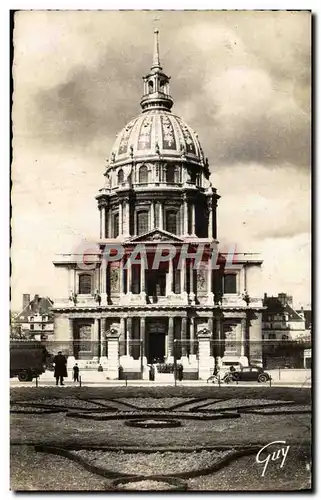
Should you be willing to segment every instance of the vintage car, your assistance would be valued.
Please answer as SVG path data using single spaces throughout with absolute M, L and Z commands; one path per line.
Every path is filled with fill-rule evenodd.
M 270 380 L 271 378 L 270 374 L 264 371 L 263 368 L 256 366 L 250 366 L 248 367 L 244 367 L 240 369 L 236 369 L 235 371 L 228 374 L 227 380 L 224 382 L 239 381 L 249 381 L 266 382 Z

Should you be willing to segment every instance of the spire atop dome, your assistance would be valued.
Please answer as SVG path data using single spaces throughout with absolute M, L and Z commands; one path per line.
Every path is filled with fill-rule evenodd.
M 157 27 L 154 31 L 154 40 L 153 63 L 150 72 L 143 78 L 144 84 L 144 94 L 141 100 L 141 105 L 143 112 L 153 109 L 162 109 L 170 111 L 173 105 L 173 101 L 169 92 L 169 82 L 170 78 L 164 73 L 160 64 L 158 31 Z
M 154 34 L 154 46 L 153 59 L 153 63 L 151 69 L 153 70 L 157 69 L 162 70 L 162 68 L 160 64 L 159 49 L 159 37 L 158 39 L 159 30 L 156 28 L 155 27 Z

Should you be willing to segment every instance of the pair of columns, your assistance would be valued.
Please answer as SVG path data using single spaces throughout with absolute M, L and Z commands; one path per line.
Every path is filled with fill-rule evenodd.
M 145 260 L 141 258 L 140 271 L 140 294 L 145 293 L 145 271 L 146 269 L 145 264 Z M 129 259 L 126 266 L 127 272 L 127 294 L 132 292 L 132 264 L 130 260 L 131 259 Z M 120 259 L 120 294 L 124 294 L 124 259 Z
M 132 336 L 132 317 L 120 317 L 120 340 L 125 342 L 126 344 L 125 355 L 132 355 L 132 348 L 131 344 Z M 146 317 L 140 317 L 140 340 L 142 343 L 145 352 L 145 324 Z M 145 355 L 144 351 L 143 355 Z

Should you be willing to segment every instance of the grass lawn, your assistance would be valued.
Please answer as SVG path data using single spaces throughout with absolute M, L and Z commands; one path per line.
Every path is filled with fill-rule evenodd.
M 184 419 L 184 412 L 206 412 L 207 407 L 214 411 L 221 407 L 241 407 L 250 403 L 254 406 L 270 403 L 275 408 L 283 409 L 277 402 L 294 402 L 296 408 L 307 408 L 310 403 L 311 389 L 276 387 L 208 387 L 64 387 L 15 388 L 10 391 L 13 409 L 29 408 L 42 402 L 50 406 L 69 407 L 60 413 L 42 414 L 40 406 L 35 414 L 11 413 L 11 485 L 14 490 L 50 490 L 83 491 L 110 489 L 110 477 L 103 477 L 86 469 L 86 465 L 77 463 L 68 458 L 35 451 L 34 445 L 50 445 L 65 449 L 85 450 L 92 448 L 101 448 L 100 452 L 79 451 L 79 455 L 93 463 L 99 459 L 99 465 L 118 474 L 135 471 L 135 460 L 141 457 L 140 463 L 148 463 L 148 454 L 155 470 L 164 475 L 170 471 L 174 460 L 181 464 L 176 470 L 189 470 L 189 464 L 193 463 L 193 469 L 201 467 L 207 452 L 217 447 L 234 450 L 251 446 L 260 447 L 277 440 L 286 441 L 292 451 L 286 464 L 281 470 L 277 462 L 273 463 L 268 478 L 262 478 L 254 455 L 237 458 L 222 468 L 204 476 L 187 477 L 188 489 L 197 490 L 236 490 L 295 489 L 309 488 L 310 474 L 308 470 L 311 417 L 308 413 L 291 414 L 291 410 L 287 407 L 287 413 L 278 415 L 240 412 L 241 417 L 209 420 Z M 80 406 L 79 414 L 85 414 L 97 406 L 99 412 L 102 404 L 114 406 L 121 412 L 129 412 L 133 416 L 140 416 L 132 405 L 152 411 L 163 408 L 176 420 L 180 420 L 182 427 L 162 429 L 147 429 L 127 427 L 114 411 L 111 420 L 94 420 L 65 415 L 70 407 L 72 413 Z M 113 470 L 113 463 L 124 463 L 123 467 Z M 78 397 L 91 401 L 83 402 Z M 169 409 L 173 402 L 173 411 Z M 117 460 L 118 453 L 122 460 Z

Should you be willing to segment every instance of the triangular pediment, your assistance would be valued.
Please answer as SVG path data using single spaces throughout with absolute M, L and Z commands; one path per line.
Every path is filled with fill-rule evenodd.
M 167 231 L 158 229 L 153 229 L 155 230 L 150 231 L 147 233 L 134 237 L 130 239 L 130 242 L 160 242 L 158 241 L 165 242 L 184 242 L 184 240 L 177 236 Z

